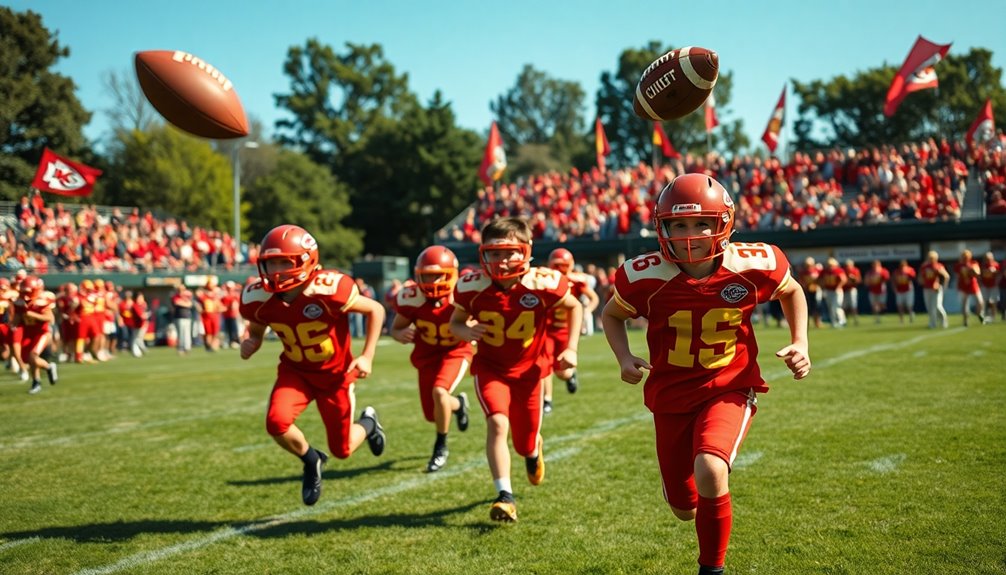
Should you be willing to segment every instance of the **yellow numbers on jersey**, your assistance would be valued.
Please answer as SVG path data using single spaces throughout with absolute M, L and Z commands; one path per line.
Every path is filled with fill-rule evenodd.
M 705 369 L 718 369 L 727 366 L 733 359 L 736 351 L 737 329 L 742 323 L 743 311 L 736 308 L 715 308 L 709 310 L 702 316 L 699 340 L 705 345 L 699 349 L 698 362 Z M 677 367 L 688 368 L 695 367 L 696 358 L 690 350 L 693 339 L 693 315 L 691 310 L 680 310 L 668 317 L 668 326 L 675 330 L 675 338 L 673 346 L 668 350 L 668 363 Z M 717 353 L 718 346 L 722 346 L 722 352 Z
M 487 330 L 478 344 L 485 344 L 495 347 L 499 347 L 503 345 L 506 339 L 512 339 L 521 340 L 523 349 L 529 347 L 533 340 L 535 331 L 534 312 L 530 311 L 522 311 L 509 327 L 505 327 L 505 319 L 503 315 L 494 311 L 480 311 L 478 317 L 479 322 L 487 327 Z
M 415 325 L 421 340 L 425 343 L 432 346 L 453 346 L 457 345 L 459 341 L 451 332 L 449 323 L 445 323 L 438 325 L 432 322 L 424 320 L 415 320 Z
M 319 363 L 326 361 L 334 355 L 334 345 L 328 333 L 329 327 L 326 323 L 317 321 L 296 324 L 295 328 L 284 324 L 270 324 L 270 328 L 275 332 L 283 344 L 284 348 L 283 354 L 293 362 L 301 362 L 305 361 Z

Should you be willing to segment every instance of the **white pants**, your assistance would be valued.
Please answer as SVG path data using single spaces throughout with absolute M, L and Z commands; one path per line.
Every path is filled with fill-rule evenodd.
M 843 292 L 836 290 L 825 290 L 824 294 L 830 321 L 833 326 L 840 326 L 845 325 L 846 321 L 843 305 Z
M 943 305 L 943 299 L 944 291 L 942 286 L 935 289 L 924 289 L 924 301 L 929 317 L 929 327 L 934 328 L 940 326 L 947 327 L 948 323 L 947 318 L 947 314 Z

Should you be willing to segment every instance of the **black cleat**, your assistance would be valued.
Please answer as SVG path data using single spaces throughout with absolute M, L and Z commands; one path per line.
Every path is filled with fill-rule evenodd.
M 512 494 L 506 491 L 500 491 L 498 496 L 491 505 L 490 512 L 490 520 L 511 523 L 517 521 L 517 514 L 515 501 Z
M 566 382 L 566 386 L 567 390 L 570 394 L 574 394 L 578 389 L 578 381 L 576 372 L 574 371 L 571 376 Z
M 313 465 L 305 463 L 304 468 L 302 488 L 302 499 L 305 505 L 311 506 L 315 504 L 320 497 L 322 489 L 322 470 L 329 457 L 324 453 L 318 450 L 318 459 Z
M 57 364 L 53 362 L 50 362 L 46 372 L 48 380 L 51 385 L 55 385 L 58 381 L 58 377 Z
M 361 414 L 360 419 L 370 418 L 373 422 L 373 430 L 367 436 L 368 445 L 373 455 L 380 456 L 384 451 L 386 443 L 386 437 L 382 426 L 380 425 L 376 411 L 372 406 L 367 406 Z
M 427 465 L 427 472 L 431 473 L 439 470 L 445 466 L 448 458 L 449 452 L 446 446 L 434 448 L 433 454 Z
M 41 385 L 39 381 L 33 381 L 30 390 L 27 392 L 30 394 L 35 394 L 39 393 L 42 389 Z
M 460 404 L 459 409 L 454 412 L 457 422 L 457 426 L 458 430 L 463 432 L 467 430 L 469 425 L 469 406 L 466 393 L 462 392 L 457 396 Z
M 543 411 L 545 414 L 549 414 L 553 411 L 553 407 L 552 402 L 551 400 L 545 400 L 543 404 Z
M 709 567 L 701 565 L 700 564 L 699 575 L 724 575 L 724 567 Z

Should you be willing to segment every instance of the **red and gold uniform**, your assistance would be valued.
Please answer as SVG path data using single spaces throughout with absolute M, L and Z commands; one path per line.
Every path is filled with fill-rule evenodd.
M 329 447 L 337 458 L 347 458 L 351 453 L 349 436 L 355 404 L 353 389 L 356 373 L 345 373 L 353 360 L 347 311 L 360 295 L 351 277 L 335 271 L 320 271 L 309 280 L 306 289 L 289 304 L 263 288 L 261 279 L 247 285 L 242 293 L 240 308 L 242 316 L 252 322 L 269 326 L 283 343 L 275 384 L 269 401 L 266 424 L 268 433 L 275 436 L 285 433 L 312 400 L 316 401 L 327 431 Z
M 15 303 L 15 313 L 19 315 L 17 330 L 20 332 L 21 354 L 21 360 L 27 364 L 32 353 L 39 355 L 50 345 L 52 335 L 49 321 L 39 321 L 28 316 L 25 312 L 29 311 L 41 314 L 48 312 L 54 312 L 56 305 L 56 295 L 49 291 L 40 291 L 27 299 L 18 299 Z M 20 336 L 15 335 L 15 341 Z
M 963 294 L 972 295 L 978 295 L 980 291 L 978 279 L 980 275 L 979 263 L 971 258 L 966 261 L 958 262 L 955 266 L 954 270 L 957 277 L 957 290 Z
M 568 344 L 569 340 L 568 309 L 556 306 L 549 315 L 546 325 L 546 335 L 545 354 L 552 362 L 547 366 L 550 372 L 555 368 L 554 364 L 557 356 Z M 580 272 L 571 271 L 565 274 L 568 281 L 571 294 L 579 301 L 589 288 L 588 276 Z
M 918 275 L 920 284 L 923 289 L 930 290 L 936 290 L 941 288 L 943 280 L 943 275 L 941 271 L 945 272 L 946 268 L 942 263 L 938 262 L 934 263 L 930 262 L 925 262 L 920 267 Z M 895 271 L 895 286 L 897 291 L 898 285 L 898 270 Z
M 1001 271 L 1000 264 L 990 256 L 981 262 L 980 282 L 983 298 L 987 303 L 998 302 L 999 298 L 999 290 L 998 285 Z
M 102 332 L 103 308 L 100 315 L 98 312 L 98 302 L 101 301 L 103 306 L 104 300 L 100 299 L 91 280 L 85 280 L 81 282 L 79 297 L 80 304 L 78 310 L 78 315 L 80 319 L 79 328 L 78 341 L 83 342 L 94 339 L 100 336 Z M 78 345 L 78 351 L 82 351 L 80 343 Z
M 0 286 L 0 346 L 9 346 L 12 342 L 12 330 L 11 326 L 13 319 L 14 308 L 13 304 L 20 297 L 19 292 L 11 288 L 9 282 L 4 286 Z
M 553 309 L 570 291 L 568 279 L 559 272 L 548 268 L 533 267 L 509 289 L 503 290 L 482 271 L 471 272 L 460 278 L 455 288 L 453 303 L 489 329 L 478 342 L 472 369 L 475 385 L 483 411 L 487 417 L 495 413 L 507 414 L 510 420 L 514 449 L 521 455 L 533 453 L 540 424 L 542 407 L 541 380 L 551 370 L 551 359 L 544 355 L 546 335 L 545 324 Z
M 395 308 L 400 316 L 409 320 L 416 328 L 413 351 L 410 356 L 411 363 L 416 367 L 419 375 L 419 392 L 424 416 L 428 422 L 434 422 L 434 409 L 433 388 L 440 387 L 452 393 L 466 373 L 471 362 L 474 351 L 472 344 L 457 339 L 448 328 L 454 308 L 451 294 L 441 298 L 428 298 L 416 284 L 400 288 L 395 300 Z
M 864 283 L 867 287 L 868 291 L 871 296 L 882 296 L 886 294 L 887 288 L 887 284 L 890 279 L 890 272 L 885 268 L 882 267 L 878 269 L 871 268 L 867 273 L 864 279 Z
M 204 330 L 205 337 L 211 337 L 216 336 L 220 333 L 221 327 L 221 313 L 225 309 L 221 299 L 220 289 L 216 286 L 207 288 L 198 295 L 198 297 L 201 307 L 200 317 Z

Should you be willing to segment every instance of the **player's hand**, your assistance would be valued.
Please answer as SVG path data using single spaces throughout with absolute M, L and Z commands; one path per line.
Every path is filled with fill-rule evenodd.
M 391 334 L 393 338 L 400 343 L 406 344 L 414 341 L 416 329 L 413 325 L 411 325 L 401 330 L 393 330 Z
M 808 376 L 811 370 L 811 363 L 806 345 L 791 344 L 777 351 L 775 355 L 784 360 L 787 366 L 794 375 L 794 380 L 800 380 Z
M 479 341 L 486 333 L 488 329 L 486 325 L 479 323 L 474 323 L 476 324 L 467 326 L 469 333 L 468 341 Z
M 354 358 L 348 367 L 346 373 L 351 375 L 355 369 L 356 370 L 358 377 L 362 379 L 367 377 L 372 371 L 372 359 L 362 355 L 361 356 Z
M 240 355 L 241 359 L 245 360 L 249 358 L 258 351 L 262 343 L 262 338 L 248 337 L 240 343 Z
M 570 370 L 577 366 L 577 350 L 572 350 L 567 348 L 560 353 L 556 359 L 556 364 L 559 370 Z
M 621 379 L 625 382 L 632 384 L 638 384 L 649 371 L 652 370 L 652 366 L 644 359 L 631 355 L 620 363 L 621 375 Z

